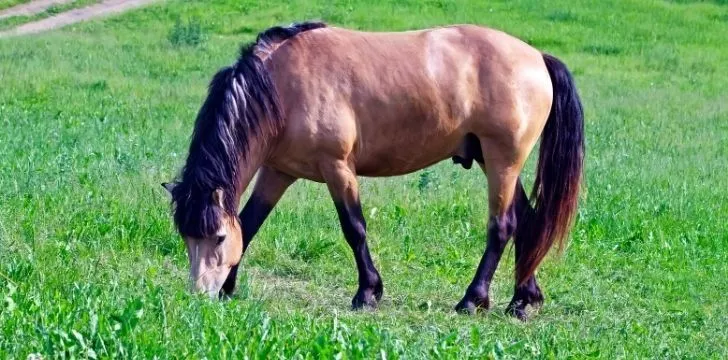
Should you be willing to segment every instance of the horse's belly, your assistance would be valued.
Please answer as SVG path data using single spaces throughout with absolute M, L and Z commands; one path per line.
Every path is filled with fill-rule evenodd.
M 449 158 L 449 155 L 442 155 L 444 156 L 433 157 L 425 160 L 413 161 L 409 161 L 405 159 L 401 160 L 384 160 L 373 163 L 364 162 L 363 164 L 357 164 L 356 169 L 357 175 L 373 177 L 382 177 L 404 175 L 423 169 L 443 160 Z
M 364 143 L 357 147 L 354 157 L 357 175 L 366 176 L 394 176 L 406 174 L 425 168 L 452 156 L 455 152 L 463 135 L 458 132 L 448 134 L 436 134 L 421 137 L 413 134 L 407 137 L 394 137 L 385 142 L 379 141 L 375 146 Z

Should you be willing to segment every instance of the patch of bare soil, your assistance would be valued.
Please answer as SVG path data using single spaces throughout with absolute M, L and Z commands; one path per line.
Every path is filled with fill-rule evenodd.
M 0 11 L 0 20 L 11 17 L 20 16 L 31 16 L 39 13 L 44 11 L 54 5 L 58 5 L 68 3 L 73 0 L 36 0 L 26 3 L 17 5 L 13 7 Z
M 96 18 L 121 13 L 131 9 L 150 4 L 157 0 L 105 0 L 99 3 L 82 8 L 70 10 L 45 19 L 24 24 L 5 32 L 0 32 L 0 37 L 32 34 L 59 28 L 71 24 Z M 32 4 L 45 0 L 39 0 L 26 4 L 29 6 Z

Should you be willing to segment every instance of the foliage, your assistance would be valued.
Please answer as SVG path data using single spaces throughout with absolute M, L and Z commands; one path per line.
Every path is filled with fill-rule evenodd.
M 199 45 L 206 40 L 199 21 L 193 19 L 185 23 L 178 19 L 175 23 L 174 27 L 171 29 L 168 38 L 171 43 L 176 46 L 186 45 L 195 46 Z

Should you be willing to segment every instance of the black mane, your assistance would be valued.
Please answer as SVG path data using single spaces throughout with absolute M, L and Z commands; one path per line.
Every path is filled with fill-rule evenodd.
M 259 54 L 270 54 L 284 41 L 304 31 L 325 27 L 323 23 L 306 22 L 283 27 L 277 26 L 260 33 L 255 42 L 242 46 L 239 59 L 232 65 L 222 68 L 214 76 L 209 86 L 209 93 L 197 116 L 186 163 L 181 173 L 181 180 L 172 190 L 172 200 L 175 205 L 174 221 L 179 232 L 185 235 L 203 239 L 217 231 L 223 210 L 213 205 L 212 192 L 219 187 L 224 193 L 224 208 L 229 215 L 235 216 L 237 211 L 236 196 L 236 185 L 239 163 L 248 156 L 249 147 L 258 140 L 262 141 L 275 136 L 282 126 L 283 117 L 276 90 Z

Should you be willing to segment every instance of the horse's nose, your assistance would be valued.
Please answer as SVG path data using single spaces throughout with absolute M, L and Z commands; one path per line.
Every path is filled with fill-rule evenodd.
M 215 279 L 209 276 L 207 277 L 203 276 L 196 279 L 190 279 L 189 287 L 191 292 L 199 294 L 204 294 L 212 298 L 217 298 L 219 293 L 219 289 L 216 285 Z
M 205 276 L 201 276 L 195 272 L 191 272 L 190 275 L 188 285 L 190 291 L 194 293 L 206 293 L 209 287 L 208 280 L 207 282 Z

